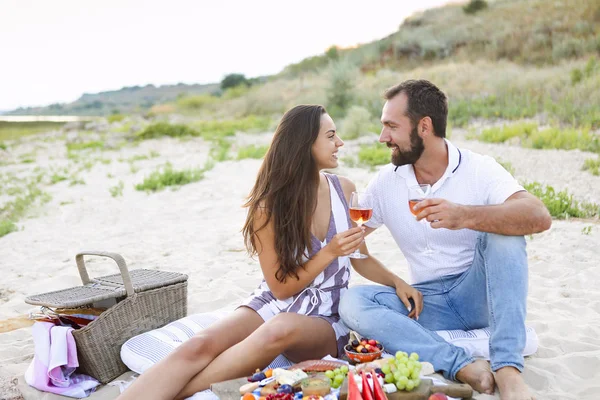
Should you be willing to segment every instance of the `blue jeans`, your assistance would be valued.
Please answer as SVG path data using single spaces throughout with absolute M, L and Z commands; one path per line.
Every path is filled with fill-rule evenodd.
M 424 306 L 418 321 L 408 318 L 408 311 L 397 295 L 394 288 L 377 285 L 367 285 L 350 288 L 342 297 L 339 312 L 347 326 L 367 337 L 379 340 L 389 352 L 394 353 L 399 350 L 407 352 L 417 352 L 422 360 L 432 363 L 436 371 L 443 371 L 445 377 L 454 380 L 457 372 L 474 360 L 462 349 L 447 342 L 433 331 L 440 330 L 468 330 L 491 327 L 490 350 L 491 366 L 494 371 L 506 366 L 513 366 L 522 372 L 524 364 L 522 353 L 526 342 L 526 330 L 525 326 L 528 279 L 526 244 L 524 237 L 482 233 L 479 237 L 472 265 L 462 274 L 447 276 L 414 285 L 423 295 Z

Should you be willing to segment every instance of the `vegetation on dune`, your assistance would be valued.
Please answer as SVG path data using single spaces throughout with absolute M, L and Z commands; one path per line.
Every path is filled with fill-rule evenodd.
M 512 124 L 489 128 L 484 129 L 477 138 L 482 141 L 494 143 L 502 143 L 513 139 L 518 138 L 522 146 L 538 149 L 562 149 L 569 150 L 578 149 L 584 151 L 595 152 L 600 153 L 600 136 L 592 132 L 587 128 L 570 128 L 548 127 L 544 129 L 540 129 L 536 123 L 524 122 Z
M 141 191 L 156 192 L 164 189 L 168 187 L 178 187 L 183 185 L 201 180 L 204 176 L 204 171 L 201 169 L 174 170 L 171 164 L 167 164 L 166 166 L 155 171 L 144 179 L 142 183 L 135 185 L 135 189 Z
M 237 157 L 238 160 L 247 159 L 249 158 L 254 159 L 260 159 L 264 157 L 269 147 L 269 146 L 265 145 L 265 146 L 250 145 L 248 146 L 242 147 L 238 150 Z
M 600 204 L 585 202 L 579 202 L 573 199 L 573 196 L 565 190 L 557 192 L 552 186 L 547 186 L 537 182 L 531 182 L 524 185 L 525 189 L 540 199 L 547 207 L 552 217 L 562 219 L 571 217 L 582 218 L 591 218 L 600 216 Z
M 60 129 L 65 124 L 61 122 L 37 121 L 33 122 L 12 122 L 0 121 L 0 141 L 13 140 L 23 136 L 41 133 Z
M 582 170 L 586 170 L 590 172 L 592 175 L 599 176 L 600 174 L 600 155 L 595 159 L 586 159 L 582 168 Z

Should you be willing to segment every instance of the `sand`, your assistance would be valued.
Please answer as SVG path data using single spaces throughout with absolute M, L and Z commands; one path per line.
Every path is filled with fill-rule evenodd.
M 70 186 L 67 180 L 44 188 L 53 198 L 47 203 L 34 209 L 19 224 L 20 230 L 0 238 L 0 320 L 20 317 L 36 308 L 23 303 L 27 295 L 79 285 L 80 281 L 74 261 L 74 254 L 83 248 L 118 252 L 124 256 L 130 268 L 156 268 L 189 274 L 189 313 L 203 312 L 237 304 L 253 290 L 261 278 L 260 266 L 246 254 L 240 232 L 246 213 L 241 206 L 253 183 L 260 164 L 259 160 L 228 161 L 219 163 L 200 181 L 180 188 L 151 194 L 134 190 L 133 186 L 159 166 L 171 161 L 175 168 L 202 167 L 208 156 L 209 144 L 201 140 L 157 139 L 111 151 L 92 152 L 88 159 L 111 159 L 110 163 L 98 162 L 78 175 L 87 184 Z M 599 263 L 600 225 L 597 220 L 555 221 L 549 231 L 527 238 L 530 275 L 527 323 L 536 329 L 540 342 L 538 353 L 526 359 L 525 379 L 539 399 L 600 399 L 600 294 L 597 285 L 600 280 Z M 579 199 L 600 203 L 600 177 L 579 171 L 584 159 L 593 155 L 576 151 L 532 150 L 513 146 L 485 144 L 464 139 L 465 133 L 455 128 L 452 141 L 459 146 L 494 156 L 512 164 L 517 178 L 524 181 L 537 180 L 561 190 L 566 188 Z M 32 359 L 33 345 L 29 327 L 0 333 L 0 399 L 51 399 L 58 398 L 21 386 L 16 383 Z M 49 170 L 59 165 L 73 171 L 78 165 L 67 159 L 64 138 L 57 133 L 9 143 L 9 152 L 0 153 L 3 162 L 17 161 L 21 155 L 37 151 L 36 161 L 30 164 L 15 163 L 0 165 L 0 173 L 14 172 L 20 177 L 33 176 L 35 166 Z M 407 263 L 386 229 L 381 228 L 368 238 L 369 250 L 400 276 L 406 276 Z M 352 168 L 343 165 L 334 172 L 350 177 L 359 188 L 364 188 L 376 169 Z M 114 273 L 118 270 L 109 260 L 90 259 L 88 265 L 90 276 Z M 244 143 L 268 143 L 271 134 L 237 135 L 233 149 Z M 374 138 L 362 138 L 346 143 L 342 157 L 355 154 L 358 144 Z M 112 399 L 118 391 L 114 387 L 104 387 L 91 398 Z M 117 185 L 123 181 L 123 196 L 113 197 L 108 189 Z M 134 155 L 149 155 L 152 151 L 156 157 L 128 163 Z M 367 283 L 355 273 L 351 285 Z M 499 398 L 495 396 L 477 395 L 477 399 Z M 77 139 L 77 133 L 69 133 L 68 140 Z

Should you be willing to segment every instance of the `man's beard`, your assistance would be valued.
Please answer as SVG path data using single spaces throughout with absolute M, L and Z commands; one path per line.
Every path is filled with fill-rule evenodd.
M 410 142 L 411 147 L 409 151 L 404 151 L 397 146 L 397 150 L 392 152 L 391 162 L 396 166 L 400 166 L 408 164 L 415 164 L 418 160 L 422 154 L 424 150 L 424 145 L 423 140 L 418 134 L 418 129 L 416 125 L 410 135 Z M 395 146 L 389 143 L 386 145 L 389 147 L 393 147 Z

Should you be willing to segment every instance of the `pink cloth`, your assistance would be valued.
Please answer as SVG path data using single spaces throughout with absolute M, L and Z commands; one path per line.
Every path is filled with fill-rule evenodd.
M 32 328 L 35 350 L 34 358 L 25 374 L 26 383 L 39 390 L 76 398 L 83 398 L 89 396 L 100 383 L 90 376 L 73 373 L 78 366 L 76 343 L 72 335 L 73 328 L 55 325 L 49 322 L 36 322 Z

